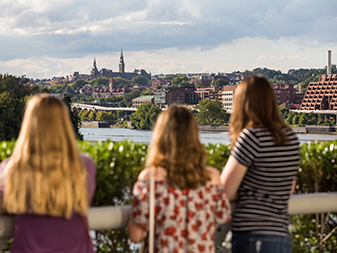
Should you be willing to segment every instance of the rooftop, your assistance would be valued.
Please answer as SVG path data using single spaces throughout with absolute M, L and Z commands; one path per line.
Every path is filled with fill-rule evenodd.
M 138 100 L 153 99 L 154 97 L 154 95 L 150 95 L 146 96 L 141 96 L 134 99 L 132 100 Z

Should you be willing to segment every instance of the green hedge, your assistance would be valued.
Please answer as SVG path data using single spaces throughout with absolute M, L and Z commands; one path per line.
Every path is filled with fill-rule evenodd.
M 78 141 L 79 149 L 93 158 L 97 168 L 96 185 L 97 183 L 96 191 L 92 203 L 93 206 L 116 206 L 130 204 L 132 200 L 132 187 L 135 182 L 140 171 L 144 168 L 144 164 L 148 145 L 144 144 L 135 143 L 129 140 L 118 142 L 108 140 L 104 142 L 98 142 L 91 144 L 87 141 Z M 297 178 L 296 193 L 308 193 L 337 191 L 337 141 L 318 141 L 301 145 L 301 158 Z M 300 215 L 291 217 L 291 226 L 293 246 L 293 252 L 332 252 L 332 249 L 337 247 L 336 239 L 336 234 L 332 234 L 329 238 L 324 239 L 336 226 L 336 214 L 321 214 L 319 215 Z M 127 239 L 127 230 L 123 229 L 122 230 L 100 231 L 96 231 L 96 237 L 95 244 L 98 252 L 131 252 L 129 242 Z M 209 165 L 220 169 L 225 165 L 230 153 L 229 145 L 215 144 L 209 144 L 206 148 L 208 155 Z M 11 155 L 15 141 L 5 141 L 0 143 L 0 159 L 1 161 Z M 319 246 L 322 239 L 323 243 Z

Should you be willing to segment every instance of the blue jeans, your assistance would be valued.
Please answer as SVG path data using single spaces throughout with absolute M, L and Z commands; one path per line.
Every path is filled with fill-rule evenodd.
M 292 251 L 290 238 L 288 237 L 275 235 L 263 234 L 258 234 L 246 232 L 233 232 L 232 243 L 232 253 L 291 253 Z

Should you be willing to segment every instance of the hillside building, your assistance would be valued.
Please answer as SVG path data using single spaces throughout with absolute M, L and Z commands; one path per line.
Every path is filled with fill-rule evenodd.
M 155 105 L 161 107 L 161 108 L 165 106 L 166 104 L 166 92 L 164 91 L 160 91 L 162 92 L 155 92 L 154 97 L 154 101 Z
M 272 85 L 274 91 L 277 99 L 278 106 L 282 107 L 286 107 L 290 109 L 297 109 L 299 108 L 301 103 L 304 96 L 304 94 L 298 92 L 294 87 L 294 85 L 290 84 L 276 84 Z
M 196 88 L 198 89 L 194 92 L 197 94 L 198 94 L 198 99 L 199 101 L 205 99 L 213 100 L 214 99 L 222 101 L 222 90 L 220 87 L 214 87 L 210 88 Z M 219 99 L 220 97 L 221 99 Z
M 223 86 L 222 95 L 222 103 L 225 110 L 233 110 L 233 105 L 235 90 L 237 86 L 238 85 L 232 85 L 228 86 Z
M 167 92 L 166 95 L 167 106 L 169 107 L 173 104 L 197 104 L 199 101 L 198 96 L 199 95 L 195 93 L 196 88 L 169 88 L 165 91 Z
M 98 77 L 103 77 L 108 78 L 119 77 L 124 78 L 130 80 L 135 77 L 140 75 L 144 77 L 147 81 L 151 81 L 151 73 L 147 73 L 144 69 L 136 69 L 132 72 L 125 72 L 125 64 L 124 59 L 123 52 L 121 49 L 121 52 L 119 62 L 119 71 L 117 72 L 113 72 L 115 71 L 109 69 L 103 68 L 99 71 L 97 67 L 96 59 L 94 58 L 93 66 L 89 76 L 87 75 L 79 74 L 79 72 L 74 72 L 73 79 L 72 77 L 72 82 L 77 81 L 75 80 L 81 79 L 87 81 L 91 80 Z
M 329 75 L 322 75 L 318 82 L 310 82 L 301 104 L 300 110 L 337 110 L 337 74 L 331 74 Z
M 137 98 L 133 99 L 132 100 L 132 105 L 133 107 L 137 107 L 141 105 L 143 103 L 154 103 L 154 96 L 152 95 L 150 96 L 141 96 Z

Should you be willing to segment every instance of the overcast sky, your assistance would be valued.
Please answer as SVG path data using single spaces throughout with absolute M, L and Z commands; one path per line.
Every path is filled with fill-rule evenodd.
M 6 72 L 18 76 L 25 75 L 32 78 L 51 78 L 55 76 L 71 75 L 75 71 L 85 74 L 89 74 L 95 56 L 99 70 L 103 67 L 117 72 L 120 52 L 123 47 L 126 72 L 142 68 L 154 74 L 205 72 L 211 73 L 250 70 L 259 67 L 265 67 L 285 72 L 293 68 L 321 68 L 327 65 L 327 50 L 332 50 L 332 62 L 337 63 L 337 0 L 331 0 L 207 0 L 95 0 L 0 0 L 0 73 Z

